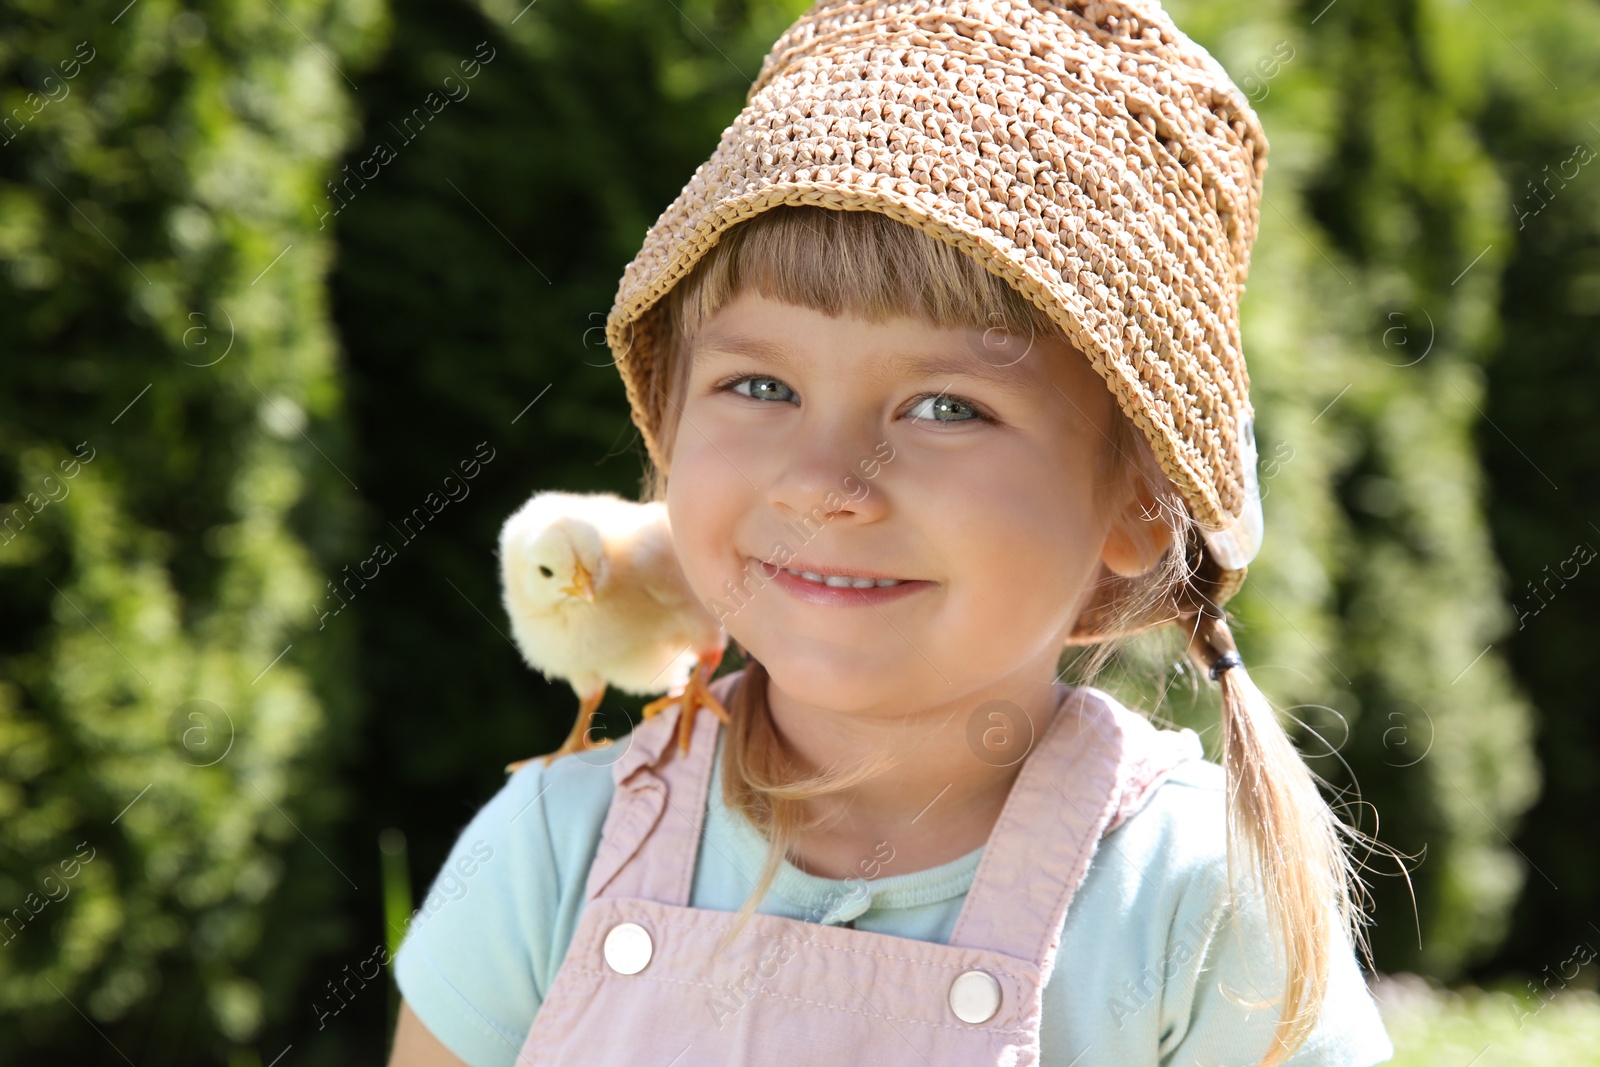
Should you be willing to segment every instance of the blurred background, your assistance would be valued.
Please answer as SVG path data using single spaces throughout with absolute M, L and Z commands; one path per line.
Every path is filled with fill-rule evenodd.
M 570 729 L 576 698 L 527 669 L 507 639 L 493 550 L 499 525 L 535 488 L 637 492 L 644 455 L 599 326 L 641 237 L 734 117 L 768 47 L 805 6 L 792 0 L 216 0 L 10 0 L 0 33 L 0 1064 L 382 1064 L 395 1003 L 387 976 L 335 1003 L 333 983 L 394 944 L 461 827 L 500 786 L 506 761 L 553 749 Z M 1220 60 L 1257 107 L 1272 143 L 1265 201 L 1244 310 L 1269 533 L 1236 608 L 1246 657 L 1263 689 L 1299 719 L 1302 747 L 1357 822 L 1407 858 L 1368 856 L 1377 991 L 1404 1064 L 1579 1063 L 1600 1043 L 1600 855 L 1594 847 L 1600 752 L 1593 686 L 1600 507 L 1600 11 L 1592 0 L 1526 0 L 1510 8 L 1467 0 L 1171 0 L 1173 18 Z M 1127 650 L 1107 684 L 1214 741 L 1215 704 L 1159 638 Z M 624 731 L 642 702 L 611 696 L 601 712 L 609 733 Z

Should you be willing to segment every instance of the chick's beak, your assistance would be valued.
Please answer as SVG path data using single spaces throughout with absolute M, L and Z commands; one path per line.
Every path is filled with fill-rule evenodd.
M 581 561 L 574 559 L 575 576 L 572 584 L 561 589 L 566 595 L 581 597 L 586 601 L 592 603 L 595 598 L 595 589 L 592 575 L 584 566 Z

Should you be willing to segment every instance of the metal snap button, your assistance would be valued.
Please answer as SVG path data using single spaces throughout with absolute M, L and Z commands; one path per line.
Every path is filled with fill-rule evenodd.
M 953 980 L 949 992 L 949 1004 L 955 1015 L 964 1022 L 975 1024 L 986 1022 L 997 1013 L 1001 1000 L 1001 989 L 997 980 L 990 974 L 982 970 L 973 969 L 962 973 Z
M 636 974 L 647 966 L 653 956 L 653 943 L 650 935 L 639 923 L 625 922 L 616 925 L 608 933 L 604 942 L 603 951 L 607 965 L 618 973 L 626 975 Z

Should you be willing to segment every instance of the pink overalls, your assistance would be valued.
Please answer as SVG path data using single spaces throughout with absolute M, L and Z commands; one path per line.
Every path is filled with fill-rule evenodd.
M 1100 838 L 1135 810 L 1175 764 L 1203 756 L 1193 731 L 1162 731 L 1097 690 L 1057 685 L 1059 709 L 1024 762 L 987 844 L 947 945 L 756 913 L 730 949 L 717 956 L 716 944 L 735 914 L 688 906 L 709 790 L 719 719 L 705 711 L 697 716 L 686 757 L 674 742 L 678 705 L 640 724 L 612 769 L 616 788 L 586 885 L 586 903 L 571 944 L 521 1049 L 517 1065 L 577 1067 L 843 1067 L 854 1064 L 904 1064 L 916 1067 L 1028 1066 L 1038 1064 L 1042 991 L 1055 965 L 1066 910 L 1087 871 Z M 725 706 L 741 671 L 712 684 Z M 728 1010 L 730 988 L 744 988 L 737 1010 Z

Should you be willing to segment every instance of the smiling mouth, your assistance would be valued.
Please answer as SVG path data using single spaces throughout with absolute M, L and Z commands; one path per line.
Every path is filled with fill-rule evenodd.
M 774 578 L 781 571 L 801 580 L 820 586 L 831 588 L 845 588 L 864 589 L 894 587 L 910 580 L 895 578 L 886 578 L 845 574 L 827 574 L 800 568 L 786 567 L 764 561 L 759 561 L 765 578 Z

